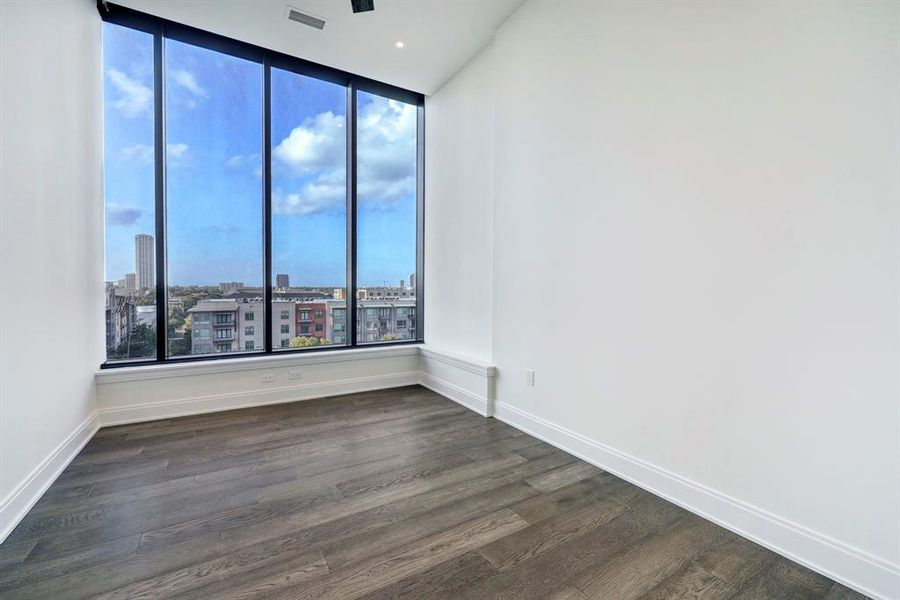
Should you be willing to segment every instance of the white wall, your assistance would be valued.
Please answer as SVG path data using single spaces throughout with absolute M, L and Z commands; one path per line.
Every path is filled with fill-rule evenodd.
M 900 197 L 899 3 L 685 2 L 527 2 L 498 32 L 491 53 L 465 70 L 427 102 L 428 211 L 437 211 L 425 250 L 457 258 L 429 262 L 428 281 L 459 290 L 488 273 L 483 230 L 464 226 L 493 218 L 492 317 L 490 340 L 459 342 L 454 332 L 429 329 L 427 342 L 453 350 L 485 352 L 498 368 L 496 406 L 508 416 L 629 459 L 633 474 L 663 473 L 676 491 L 694 487 L 738 515 L 755 515 L 747 533 L 845 581 L 883 596 L 900 596 L 900 279 Z M 428 321 L 475 312 L 475 303 L 429 289 Z M 435 175 L 443 159 L 458 174 L 495 168 L 462 186 L 451 174 Z M 479 98 L 496 107 L 493 131 Z M 536 387 L 525 387 L 526 368 L 536 369 Z M 456 210 L 448 226 L 442 220 L 447 206 Z M 475 252 L 459 250 L 473 239 Z M 483 126 L 465 131 L 469 119 Z M 443 327 L 466 326 L 462 318 Z
M 0 499 L 0 536 L 35 490 L 28 487 L 42 484 L 28 479 L 92 414 L 94 371 L 103 359 L 102 204 L 101 54 L 100 23 L 93 1 L 80 0 L 63 2 L 1 2 L 0 7 L 0 191 L 2 233 L 0 237 Z
M 486 360 L 491 355 L 492 291 L 492 251 L 494 150 L 493 145 L 493 99 L 490 85 L 493 74 L 490 69 L 491 49 L 487 48 L 435 96 L 427 99 L 426 122 L 426 155 L 425 264 L 425 338 L 432 346 L 453 348 L 456 352 Z

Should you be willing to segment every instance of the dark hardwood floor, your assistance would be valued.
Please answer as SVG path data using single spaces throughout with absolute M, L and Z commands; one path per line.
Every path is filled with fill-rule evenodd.
M 101 429 L 0 547 L 0 598 L 17 598 L 451 598 L 578 599 L 677 598 L 863 598 L 844 587 L 498 421 L 479 416 L 417 385 L 399 389 Z

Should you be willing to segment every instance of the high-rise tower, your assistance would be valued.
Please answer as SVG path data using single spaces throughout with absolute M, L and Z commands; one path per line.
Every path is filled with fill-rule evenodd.
M 147 234 L 137 234 L 135 237 L 135 262 L 137 281 L 137 287 L 142 290 L 153 289 L 155 286 L 155 253 L 154 236 Z

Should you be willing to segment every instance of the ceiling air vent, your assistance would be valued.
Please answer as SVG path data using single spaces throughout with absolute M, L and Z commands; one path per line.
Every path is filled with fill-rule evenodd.
M 293 21 L 321 30 L 324 29 L 326 22 L 325 20 L 303 12 L 289 6 L 287 8 L 287 18 Z

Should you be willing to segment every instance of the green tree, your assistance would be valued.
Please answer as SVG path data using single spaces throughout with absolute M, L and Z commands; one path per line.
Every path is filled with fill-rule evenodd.
M 136 306 L 151 306 L 156 304 L 156 297 L 154 293 L 148 291 L 143 294 L 135 299 L 134 302 Z
M 183 329 L 183 333 L 176 333 L 170 325 L 169 332 L 169 350 L 170 356 L 178 356 L 191 354 L 191 328 L 188 322 Z
M 184 325 L 186 318 L 185 311 L 181 308 L 176 307 L 171 309 L 168 320 L 170 325 L 174 325 L 176 329 L 180 329 Z
M 293 348 L 299 348 L 316 346 L 321 345 L 327 345 L 331 343 L 329 340 L 322 338 L 318 338 L 311 336 L 299 336 L 301 337 L 296 337 L 291 340 L 289 345 Z
M 156 349 L 156 335 L 154 329 L 145 324 L 138 324 L 132 330 L 128 338 L 119 345 L 112 354 L 111 358 L 121 359 L 146 357 L 155 355 Z

